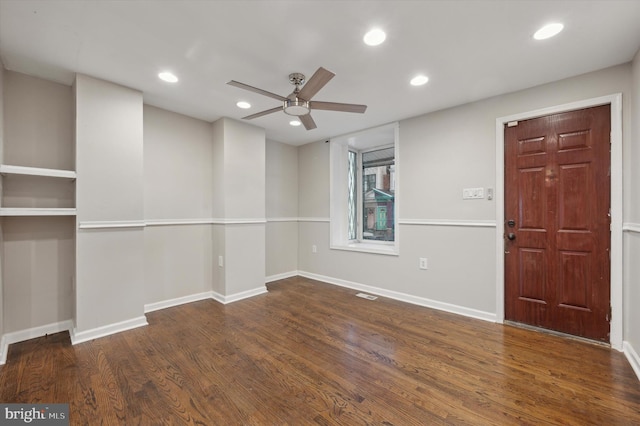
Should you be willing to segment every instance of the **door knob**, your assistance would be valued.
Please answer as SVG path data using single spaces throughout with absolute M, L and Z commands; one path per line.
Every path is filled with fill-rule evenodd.
M 510 240 L 515 240 L 516 236 L 516 234 L 514 233 L 508 233 L 507 238 Z

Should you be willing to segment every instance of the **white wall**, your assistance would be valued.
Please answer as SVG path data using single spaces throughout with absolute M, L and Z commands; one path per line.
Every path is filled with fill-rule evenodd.
M 137 91 L 79 74 L 76 79 L 76 108 L 77 204 L 79 221 L 122 221 L 141 220 L 144 216 L 143 177 L 143 114 L 142 93 Z
M 329 144 L 323 141 L 304 145 L 299 147 L 298 152 L 298 207 L 299 215 L 302 219 L 317 218 L 329 219 Z M 304 247 L 300 247 L 301 251 L 304 251 Z
M 74 230 L 75 220 L 71 217 L 6 217 L 1 219 L 0 253 L 2 278 L 3 323 L 0 327 L 0 331 L 7 333 L 16 332 L 72 319 L 72 287 L 75 265 Z M 73 147 L 73 108 L 71 87 L 4 70 L 2 103 L 4 123 L 0 145 L 3 152 L 3 163 L 12 165 L 74 170 Z M 39 177 L 6 175 L 2 179 L 2 207 L 75 207 L 74 182 Z
M 225 206 L 224 202 L 225 196 L 225 149 L 224 128 L 225 120 L 218 120 L 211 124 L 212 155 L 211 160 L 213 170 L 212 173 L 212 189 L 211 198 L 216 201 L 213 204 L 213 218 L 225 218 Z
M 72 285 L 74 274 L 75 236 L 74 221 L 67 217 L 3 217 L 4 308 L 4 332 L 8 333 L 26 330 L 72 319 Z
M 628 215 L 625 220 L 628 229 L 625 233 L 625 256 L 624 260 L 625 268 L 625 306 L 624 339 L 631 348 L 625 348 L 632 352 L 636 374 L 640 377 L 640 262 L 636 261 L 640 258 L 640 166 L 640 116 L 640 51 L 637 52 L 632 65 L 632 120 L 631 124 L 632 132 L 632 144 L 624 154 L 628 161 L 624 164 L 629 167 L 628 191 L 624 191 L 629 194 L 625 199 L 628 209 Z
M 214 291 L 222 298 L 233 298 L 265 290 L 265 143 L 265 133 L 264 129 L 223 117 L 212 125 L 214 176 L 215 181 L 213 190 L 215 203 L 214 212 L 223 224 L 212 228 L 213 248 L 217 266 L 214 272 Z M 222 256 L 222 267 L 218 262 L 218 256 Z
M 3 298 L 4 288 L 3 277 L 4 273 L 3 258 L 4 260 L 3 249 L 4 245 L 3 240 L 3 220 L 0 220 L 0 363 L 4 362 L 6 355 L 3 339 L 4 331 L 4 305 Z M 3 155 L 4 149 L 4 82 L 5 70 L 0 60 L 0 164 L 4 164 L 4 159 Z M 2 207 L 3 181 L 0 177 L 0 207 Z
M 77 214 L 78 226 L 76 259 L 77 265 L 75 336 L 80 341 L 87 336 L 92 337 L 103 327 L 128 328 L 133 324 L 140 325 L 144 318 L 144 243 L 143 222 L 144 218 L 143 133 L 143 93 L 84 75 L 76 75 L 76 120 Z
M 207 122 L 164 110 L 152 106 L 144 105 L 144 199 L 145 219 L 150 220 L 211 218 L 213 201 L 211 196 L 212 188 L 212 161 L 211 124 Z
M 267 140 L 266 147 L 266 215 L 267 219 L 266 232 L 266 278 L 288 275 L 297 272 L 298 258 L 298 153 L 297 147 Z
M 265 219 L 265 130 L 246 123 L 224 118 L 224 125 L 224 206 L 226 219 Z
M 482 221 L 495 221 L 495 201 L 481 200 L 462 200 L 462 189 L 466 187 L 495 187 L 496 177 L 495 136 L 495 120 L 499 117 L 619 92 L 624 94 L 623 118 L 625 123 L 630 123 L 631 66 L 627 64 L 530 89 L 405 120 L 399 123 L 399 161 L 400 173 L 399 220 L 422 221 L 421 225 L 400 224 L 400 256 L 388 256 L 328 250 L 329 223 L 325 221 L 300 223 L 299 250 L 299 270 L 340 280 L 369 285 L 387 291 L 399 292 L 433 305 L 448 304 L 454 310 L 490 319 L 496 312 L 496 283 L 495 228 L 486 226 Z M 328 146 L 322 141 L 299 148 L 300 217 L 328 217 L 329 193 L 329 167 Z M 629 151 L 630 133 L 628 124 L 623 131 L 624 151 Z M 428 258 L 429 270 L 418 270 L 418 257 Z M 458 223 L 465 226 L 445 226 L 428 223 L 443 220 Z M 318 253 L 311 253 L 311 244 L 318 245 Z M 628 168 L 624 182 L 629 183 Z
M 5 91 L 4 87 L 5 73 L 7 72 L 4 68 L 0 62 L 0 164 L 4 164 L 4 96 L 5 98 L 4 91 Z M 0 197 L 1 195 L 1 185 L 0 188 Z
M 71 87 L 10 71 L 5 71 L 5 121 L 4 164 L 67 170 L 74 170 L 73 125 L 73 104 Z
M 210 224 L 191 224 L 211 219 L 213 215 L 212 187 L 213 183 L 211 124 L 206 122 L 150 106 L 144 105 L 144 173 L 145 239 L 145 305 L 211 291 L 213 261 Z
M 211 124 L 212 152 L 212 158 L 211 158 L 213 170 L 212 183 L 212 199 L 215 200 L 213 207 L 213 217 L 219 219 L 225 218 L 225 207 L 224 203 L 225 191 L 225 182 L 224 149 L 225 145 L 224 130 L 225 120 L 218 120 Z M 224 231 L 226 226 L 216 224 L 211 228 L 213 266 L 212 277 L 212 290 L 218 294 L 224 295 L 226 291 L 226 278 L 224 265 L 225 248 L 226 244 Z M 221 256 L 223 261 L 223 266 L 219 265 L 218 261 Z

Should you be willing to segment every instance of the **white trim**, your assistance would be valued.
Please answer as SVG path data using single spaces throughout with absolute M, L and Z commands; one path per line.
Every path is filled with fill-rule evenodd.
M 298 276 L 299 275 L 299 271 L 295 270 L 297 271 L 291 271 L 283 273 L 273 275 L 265 277 L 265 283 L 268 283 L 280 280 Z
M 145 228 L 145 221 L 83 221 L 78 224 L 78 229 L 102 229 L 125 228 Z
M 433 220 L 425 219 L 401 219 L 396 222 L 401 225 L 414 225 L 437 226 L 471 227 L 487 227 L 489 228 L 496 227 L 496 220 L 449 220 L 431 219 Z
M 366 253 L 386 255 L 395 256 L 399 256 L 399 251 L 395 244 L 389 244 L 370 242 L 372 243 L 362 242 L 354 242 L 352 243 L 347 243 L 344 245 L 331 245 L 329 249 L 336 250 L 349 251 Z
M 497 118 L 496 123 L 496 185 L 495 192 L 496 214 L 496 224 L 504 223 L 504 125 L 509 122 L 539 117 L 552 114 L 609 104 L 611 105 L 611 258 L 611 299 L 612 315 L 610 333 L 610 343 L 613 349 L 622 350 L 623 328 L 623 293 L 622 278 L 623 264 L 622 213 L 623 199 L 622 188 L 623 183 L 622 174 L 623 170 L 622 147 L 622 93 L 609 95 Z M 504 247 L 503 230 L 502 226 L 496 226 L 496 318 L 499 323 L 504 322 Z
M 215 300 L 223 304 L 227 304 L 262 294 L 267 293 L 267 289 L 265 285 L 254 289 L 241 292 L 226 296 L 219 293 L 213 291 L 211 297 Z
M 8 352 L 8 348 L 9 344 L 7 343 L 4 335 L 3 334 L 0 338 L 0 365 L 4 365 L 6 362 Z
M 640 233 L 640 224 L 638 223 L 625 223 L 623 226 L 623 231 L 625 231 L 635 233 Z
M 103 337 L 148 325 L 145 315 L 139 317 L 107 325 L 84 331 L 79 332 L 74 328 L 70 330 L 71 341 L 73 345 L 79 344 L 91 340 Z
M 148 219 L 144 221 L 144 226 L 159 226 L 190 225 L 213 224 L 256 224 L 286 222 L 316 222 L 329 223 L 331 218 L 323 217 L 276 217 L 278 218 L 254 219 L 227 219 L 205 218 L 179 219 Z M 396 224 L 403 225 L 447 226 L 468 227 L 496 227 L 496 221 L 479 219 L 475 220 L 457 219 L 399 219 Z M 86 224 L 93 225 L 109 224 L 112 222 L 82 222 L 81 227 L 87 230 Z M 118 227 L 116 226 L 103 226 L 106 227 Z
M 35 208 L 31 207 L 27 208 L 9 208 L 5 207 L 0 209 L 0 216 L 76 216 L 76 208 Z
M 330 222 L 330 218 L 326 217 L 299 217 L 298 220 L 300 222 L 324 222 L 328 223 Z
M 5 364 L 9 345 L 12 344 L 40 337 L 65 331 L 70 331 L 74 325 L 71 319 L 44 325 L 14 332 L 4 334 L 0 340 L 0 365 Z
M 84 221 L 79 223 L 78 229 L 98 229 L 121 228 L 139 228 L 149 226 L 167 226 L 190 225 L 225 225 L 264 224 L 268 221 L 263 218 L 230 218 L 226 219 L 210 218 L 195 218 L 193 219 L 153 219 L 137 221 Z
M 145 219 L 145 226 L 161 226 L 194 225 L 204 225 L 213 224 L 214 220 L 210 218 L 196 218 L 192 219 Z
M 303 277 L 336 285 L 343 287 L 374 294 L 400 301 L 416 305 L 448 312 L 468 317 L 491 322 L 495 322 L 496 318 L 493 313 L 481 311 L 474 309 L 456 305 L 398 292 L 362 284 L 344 280 L 321 275 L 303 271 L 299 271 L 299 275 Z
M 264 224 L 267 222 L 266 218 L 229 218 L 225 219 L 221 219 L 220 223 L 226 225 L 251 224 Z
M 279 217 L 277 218 L 268 218 L 266 219 L 267 223 L 276 222 L 298 222 L 300 218 L 296 217 Z
M 633 347 L 630 342 L 624 340 L 623 345 L 623 351 L 631 366 L 640 381 L 640 356 Z
M 208 292 L 204 292 L 180 297 L 152 303 L 146 304 L 144 306 L 144 310 L 145 314 L 151 312 L 185 304 L 189 303 L 213 298 L 213 292 L 209 291 Z
M 76 171 L 54 169 L 42 168 L 29 167 L 0 164 L 0 174 L 11 174 L 24 175 L 48 177 L 71 179 L 76 179 Z

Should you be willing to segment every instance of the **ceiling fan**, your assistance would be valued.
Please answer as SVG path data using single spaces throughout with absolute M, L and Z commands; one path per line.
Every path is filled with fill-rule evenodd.
M 283 111 L 287 114 L 298 117 L 307 130 L 311 130 L 317 128 L 316 124 L 310 114 L 311 110 L 323 110 L 358 113 L 364 113 L 367 107 L 366 105 L 350 104 L 331 102 L 311 101 L 312 97 L 319 91 L 336 75 L 321 66 L 305 84 L 305 78 L 304 74 L 298 73 L 293 73 L 289 75 L 289 82 L 295 86 L 294 91 L 286 97 L 281 96 L 246 84 L 231 80 L 227 84 L 267 96 L 281 101 L 284 105 L 250 115 L 242 118 L 248 120 L 256 118 L 279 111 Z

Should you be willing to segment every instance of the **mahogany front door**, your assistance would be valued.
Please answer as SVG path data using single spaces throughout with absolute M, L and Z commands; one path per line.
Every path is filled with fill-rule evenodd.
M 597 340 L 609 342 L 610 320 L 610 106 L 606 105 L 505 124 L 505 319 Z

